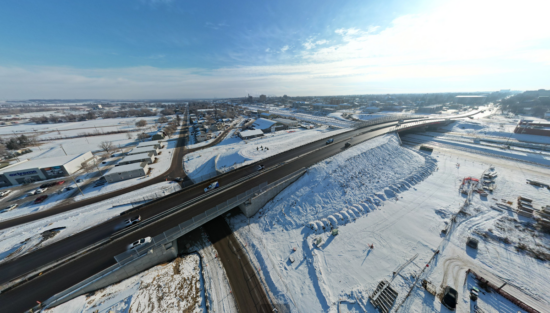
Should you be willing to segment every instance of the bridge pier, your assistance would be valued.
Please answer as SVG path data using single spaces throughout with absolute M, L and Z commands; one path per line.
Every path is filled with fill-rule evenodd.
M 279 193 L 299 178 L 308 170 L 302 169 L 276 182 L 266 190 L 259 194 L 256 194 L 245 202 L 239 205 L 239 207 L 245 216 L 250 217 L 257 213 L 259 209 L 272 199 Z

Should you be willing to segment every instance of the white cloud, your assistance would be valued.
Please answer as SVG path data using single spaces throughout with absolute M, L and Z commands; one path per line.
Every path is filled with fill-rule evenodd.
M 328 41 L 323 39 L 324 40 L 319 40 L 314 43 L 317 45 L 322 45 L 328 43 Z
M 266 52 L 270 52 L 270 48 L 268 48 L 264 51 Z
M 290 48 L 288 47 L 290 46 L 286 45 L 284 46 L 279 50 L 282 52 L 284 52 L 288 50 Z

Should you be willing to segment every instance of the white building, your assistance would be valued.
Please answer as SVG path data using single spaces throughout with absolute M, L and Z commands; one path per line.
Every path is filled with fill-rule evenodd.
M 111 183 L 133 178 L 141 177 L 146 175 L 149 171 L 149 167 L 145 161 L 141 163 L 136 163 L 114 167 L 108 172 L 104 176 L 107 182 Z
M 116 164 L 115 166 L 119 166 L 131 164 L 136 163 L 140 163 L 144 162 L 148 164 L 153 164 L 156 158 L 154 154 L 155 153 L 149 152 L 147 153 L 136 154 L 130 155 L 125 157 Z
M 159 152 L 159 149 L 158 149 L 153 146 L 149 146 L 147 147 L 136 147 L 126 154 L 128 155 L 132 155 L 137 154 L 153 152 L 155 156 L 157 156 Z
M 260 137 L 264 135 L 263 131 L 258 129 L 254 129 L 256 130 L 250 130 L 242 131 L 239 133 L 239 137 L 244 140 L 253 138 Z
M 153 146 L 154 148 L 159 149 L 161 148 L 161 143 L 157 141 L 148 141 L 144 142 L 140 142 L 137 146 L 137 148 L 145 147 L 149 147 Z
M 72 174 L 81 169 L 83 163 L 90 161 L 93 157 L 93 155 L 90 151 L 85 153 L 77 155 L 70 155 L 51 158 L 42 158 L 31 160 L 26 160 L 0 169 L 0 187 L 15 185 L 37 181 L 67 176 Z

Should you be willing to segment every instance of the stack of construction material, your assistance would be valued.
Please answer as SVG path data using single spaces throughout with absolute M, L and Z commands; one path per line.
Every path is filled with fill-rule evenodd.
M 533 206 L 532 205 L 532 201 L 534 201 L 530 199 L 525 197 L 519 196 L 517 200 L 517 209 L 516 213 L 519 215 L 526 217 L 532 218 L 533 217 L 533 213 L 535 210 Z
M 550 232 L 550 205 L 548 205 L 544 207 L 543 206 L 541 211 L 537 212 L 537 215 L 534 217 L 537 221 L 537 225 L 542 229 L 546 231 Z

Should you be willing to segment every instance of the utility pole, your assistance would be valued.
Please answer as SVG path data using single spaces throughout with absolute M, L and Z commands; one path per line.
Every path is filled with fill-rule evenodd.
M 64 152 L 65 154 L 66 156 L 67 154 L 62 145 L 60 145 L 60 146 Z
M 84 196 L 84 195 L 80 187 L 76 182 L 74 179 L 75 178 L 71 175 L 69 176 L 77 187 L 81 194 Z

